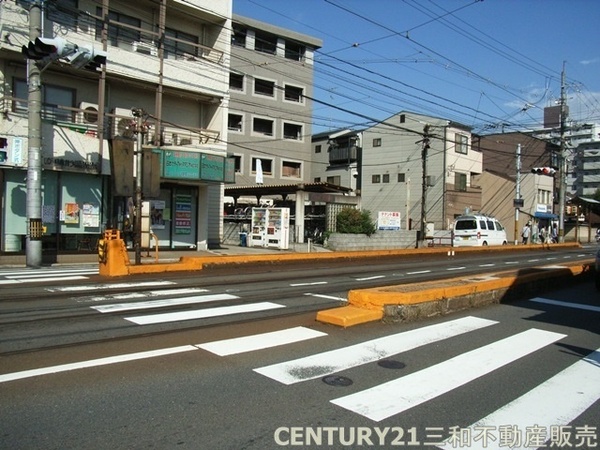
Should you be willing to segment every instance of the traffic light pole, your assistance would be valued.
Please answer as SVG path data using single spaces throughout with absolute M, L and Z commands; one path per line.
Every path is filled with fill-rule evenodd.
M 41 72 L 37 65 L 32 60 L 28 60 L 28 165 L 26 183 L 26 204 L 27 224 L 26 253 L 26 266 L 38 269 L 42 263 L 42 248 L 41 231 L 42 219 L 41 215 L 42 209 L 41 178 L 42 173 L 41 166 L 41 111 L 42 95 Z M 31 3 L 29 15 L 30 25 L 30 40 L 34 41 L 40 35 L 41 25 L 41 2 L 35 1 Z

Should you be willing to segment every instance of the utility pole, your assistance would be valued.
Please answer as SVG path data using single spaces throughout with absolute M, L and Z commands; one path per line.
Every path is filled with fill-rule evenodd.
M 516 152 L 516 192 L 514 204 L 515 210 L 515 215 L 514 238 L 514 244 L 517 245 L 519 241 L 518 237 L 519 235 L 519 215 L 520 207 L 522 207 L 522 201 L 520 192 L 521 164 L 521 144 L 518 144 Z
M 566 77 L 565 72 L 565 62 L 563 62 L 563 68 L 561 76 L 561 87 L 560 110 L 560 166 L 559 189 L 559 214 L 558 237 L 558 243 L 564 243 L 564 220 L 566 193 L 567 163 L 566 132 L 567 110 L 566 104 L 565 81 Z
M 28 59 L 28 165 L 26 183 L 26 206 L 27 226 L 26 249 L 26 266 L 38 269 L 42 263 L 42 204 L 41 181 L 42 172 L 41 167 L 41 147 L 42 143 L 41 134 L 41 111 L 42 95 L 41 70 L 35 62 Z M 29 35 L 32 42 L 41 35 L 41 15 L 42 1 L 32 1 L 29 13 Z
M 142 222 L 142 135 L 142 123 L 144 112 L 143 110 L 134 108 L 131 112 L 136 119 L 137 141 L 137 148 L 134 153 L 135 157 L 135 167 L 136 171 L 135 176 L 135 203 L 134 238 L 135 265 L 141 264 L 141 238 L 142 232 L 141 228 Z
M 430 142 L 429 135 L 430 128 L 429 124 L 426 124 L 423 129 L 422 150 L 422 188 L 421 211 L 421 220 L 420 239 L 423 244 L 425 242 L 426 224 L 427 188 L 428 190 L 427 181 L 427 164 L 428 150 L 430 147 Z

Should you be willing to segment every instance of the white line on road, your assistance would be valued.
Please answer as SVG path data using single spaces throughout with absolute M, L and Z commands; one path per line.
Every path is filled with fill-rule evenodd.
M 384 275 L 381 275 L 377 276 L 373 276 L 362 278 L 357 278 L 356 281 L 367 281 L 376 279 L 385 278 L 385 276 Z
M 490 263 L 486 264 L 480 264 L 479 267 L 491 267 L 495 266 L 495 263 Z
M 47 288 L 45 289 L 51 292 L 74 292 L 96 290 L 121 289 L 126 288 L 135 288 L 152 287 L 177 284 L 175 282 L 169 281 L 154 281 L 150 282 L 139 282 L 125 283 L 103 284 L 76 286 L 71 286 Z
M 328 335 L 325 333 L 300 326 L 294 328 L 242 337 L 211 342 L 197 345 L 198 347 L 221 356 L 225 356 L 270 348 L 283 345 L 307 340 Z
M 464 266 L 460 266 L 462 267 L 453 267 L 445 269 L 448 271 L 463 270 L 467 267 Z
M 111 294 L 100 296 L 81 297 L 77 299 L 77 303 L 83 303 L 107 301 L 122 300 L 142 298 L 149 298 L 167 295 L 174 295 L 193 294 L 207 292 L 209 291 L 207 289 L 199 288 L 182 288 L 178 289 L 170 289 L 151 291 L 132 292 L 124 293 Z
M 335 404 L 375 421 L 380 421 L 428 401 L 461 386 L 563 338 L 566 335 L 535 329 L 531 329 L 457 356 L 441 363 L 374 387 L 330 401 Z
M 127 354 L 97 359 L 79 362 L 23 371 L 5 374 L 0 375 L 0 383 L 38 376 L 51 374 L 73 370 L 100 366 L 155 357 L 195 350 L 198 348 L 190 345 L 182 346 L 163 349 L 150 351 Z
M 300 283 L 290 284 L 291 288 L 292 287 L 309 286 L 327 284 L 327 282 L 325 281 L 321 281 L 319 282 L 314 282 Z
M 565 307 L 579 309 L 597 312 L 600 312 L 600 307 L 591 305 L 576 303 L 567 302 L 548 299 L 544 298 L 537 297 L 530 299 L 530 301 L 545 304 L 556 306 L 560 306 Z
M 334 300 L 342 301 L 347 302 L 347 298 L 331 296 L 322 294 L 309 293 L 305 293 L 304 295 L 309 296 Z
M 78 276 L 51 277 L 23 279 L 19 278 L 12 279 L 0 280 L 0 284 L 7 284 L 30 283 L 34 283 L 32 282 L 39 283 L 47 282 L 66 281 L 71 281 L 87 279 L 89 278 L 85 276 L 76 275 Z
M 503 425 L 509 424 L 517 430 L 525 430 L 534 425 L 547 431 L 554 426 L 567 426 L 600 398 L 600 348 L 523 395 L 470 426 L 465 431 L 470 429 L 474 434 L 476 430 L 490 429 L 497 430 Z M 481 441 L 474 440 L 469 443 L 469 449 L 478 449 L 491 448 Z M 439 448 L 456 448 L 448 443 Z
M 432 271 L 430 270 L 425 270 L 421 271 L 407 272 L 407 275 L 411 275 L 422 274 L 430 273 Z
M 350 346 L 294 360 L 254 369 L 256 372 L 287 385 L 317 378 L 381 359 L 451 337 L 495 324 L 495 321 L 473 317 L 464 318 L 429 326 L 376 339 Z
M 112 313 L 133 310 L 157 308 L 181 305 L 195 304 L 216 301 L 230 300 L 239 298 L 240 297 L 228 294 L 211 294 L 207 295 L 163 299 L 140 302 L 123 303 L 104 305 L 91 306 L 91 308 L 103 313 Z
M 188 320 L 201 319 L 220 316 L 269 310 L 286 307 L 282 305 L 268 302 L 250 303 L 249 304 L 223 307 L 208 308 L 200 310 L 176 312 L 170 313 L 143 316 L 129 317 L 124 319 L 139 325 L 144 325 Z

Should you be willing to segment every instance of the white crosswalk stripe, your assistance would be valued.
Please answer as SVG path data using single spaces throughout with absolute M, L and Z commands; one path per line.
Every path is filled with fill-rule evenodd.
M 46 268 L 33 270 L 29 269 L 9 270 L 0 271 L 0 285 L 10 285 L 28 283 L 45 283 L 59 281 L 74 281 L 78 280 L 89 279 L 88 275 L 95 275 L 99 273 L 98 268 L 90 267 L 88 268 L 71 268 L 67 269 L 57 268 Z
M 423 403 L 463 385 L 563 338 L 563 334 L 534 329 L 531 329 L 460 355 L 438 364 L 395 380 L 343 397 L 332 400 L 331 402 L 375 421 L 380 421 Z
M 344 348 L 330 351 L 295 360 L 255 369 L 259 373 L 287 385 L 321 377 L 364 364 L 375 361 L 434 342 L 498 323 L 493 321 L 471 317 L 467 317 L 444 323 L 430 326 L 369 341 Z

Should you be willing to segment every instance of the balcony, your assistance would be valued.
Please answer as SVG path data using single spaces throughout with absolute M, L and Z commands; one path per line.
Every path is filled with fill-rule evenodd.
M 358 146 L 340 147 L 336 147 L 330 146 L 329 151 L 329 164 L 336 164 L 349 163 L 357 161 L 358 155 Z

